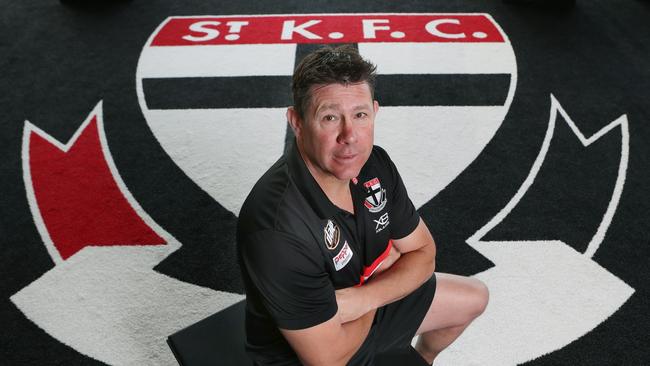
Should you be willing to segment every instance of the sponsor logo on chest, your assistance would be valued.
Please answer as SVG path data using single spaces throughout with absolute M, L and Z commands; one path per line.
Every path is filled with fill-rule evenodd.
M 353 252 L 348 244 L 346 239 L 342 248 L 339 252 L 333 259 L 333 261 L 336 271 L 338 271 L 345 267 L 353 256 Z

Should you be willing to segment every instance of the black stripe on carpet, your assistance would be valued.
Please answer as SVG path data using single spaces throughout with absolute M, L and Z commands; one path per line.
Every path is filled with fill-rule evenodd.
M 143 86 L 146 102 L 149 109 L 189 109 L 234 108 L 264 108 L 285 107 L 292 104 L 290 85 L 291 76 L 239 76 L 235 77 L 143 78 Z M 510 74 L 395 74 L 393 75 L 379 75 L 377 79 L 376 98 L 384 106 L 481 106 L 504 105 L 509 88 Z

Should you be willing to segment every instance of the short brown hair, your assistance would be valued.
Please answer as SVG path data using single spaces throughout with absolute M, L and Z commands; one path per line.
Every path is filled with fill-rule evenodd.
M 300 117 L 304 119 L 304 114 L 311 101 L 311 88 L 316 85 L 323 85 L 337 83 L 345 85 L 350 83 L 367 82 L 374 100 L 374 91 L 376 76 L 376 66 L 370 62 L 363 59 L 356 48 L 351 45 L 342 45 L 337 47 L 325 46 L 310 53 L 297 65 L 292 78 L 292 88 L 294 104 L 294 108 Z

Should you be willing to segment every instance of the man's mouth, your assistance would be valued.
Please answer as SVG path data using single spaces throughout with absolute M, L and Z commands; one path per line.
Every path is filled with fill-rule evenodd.
M 341 161 L 348 161 L 352 160 L 357 157 L 358 154 L 354 153 L 350 153 L 346 154 L 338 154 L 334 155 L 335 159 Z

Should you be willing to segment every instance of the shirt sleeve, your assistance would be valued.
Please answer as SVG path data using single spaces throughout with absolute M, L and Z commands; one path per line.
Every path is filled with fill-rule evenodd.
M 390 214 L 391 230 L 391 239 L 400 239 L 407 236 L 415 230 L 419 223 L 420 217 L 408 195 L 406 188 L 398 171 L 395 165 L 385 151 L 379 147 L 376 147 L 380 153 L 388 170 L 389 177 L 391 180 L 391 186 L 387 188 L 391 191 L 388 199 L 391 199 L 391 210 Z
M 309 245 L 287 234 L 271 230 L 266 230 L 248 235 L 245 239 L 242 248 L 242 257 L 243 263 L 253 285 L 258 290 L 264 305 L 277 324 L 280 328 L 293 330 L 306 328 L 317 325 L 332 318 L 338 311 L 334 289 L 322 259 L 322 255 L 314 245 Z

